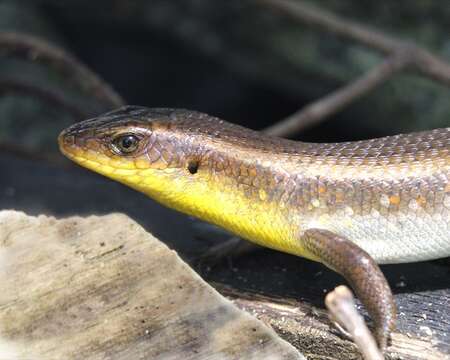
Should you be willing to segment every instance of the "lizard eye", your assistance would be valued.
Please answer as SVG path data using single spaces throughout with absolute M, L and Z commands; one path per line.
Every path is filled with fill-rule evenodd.
M 132 153 L 138 148 L 139 142 L 140 139 L 136 136 L 131 134 L 126 134 L 124 135 L 120 135 L 113 139 L 112 144 L 113 151 L 120 154 L 128 154 Z

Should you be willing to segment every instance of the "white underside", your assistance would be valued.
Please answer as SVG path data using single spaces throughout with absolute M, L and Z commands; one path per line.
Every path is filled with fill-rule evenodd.
M 308 226 L 323 228 L 344 236 L 355 243 L 369 253 L 378 263 L 383 264 L 422 261 L 450 256 L 450 227 L 449 212 L 444 210 L 444 213 L 431 215 L 424 212 L 412 217 L 411 214 L 406 215 L 399 213 L 386 217 L 378 214 L 361 216 L 357 215 L 347 216 L 343 213 L 332 216 L 324 216 L 318 221 L 311 222 Z

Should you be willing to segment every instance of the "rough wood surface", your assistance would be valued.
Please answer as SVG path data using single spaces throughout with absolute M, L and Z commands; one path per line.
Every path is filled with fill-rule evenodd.
M 63 220 L 42 216 L 30 217 L 18 212 L 4 211 L 0 213 L 0 281 L 2 288 L 0 295 L 0 359 L 18 359 L 81 359 L 85 360 L 114 359 L 303 359 L 297 350 L 277 336 L 269 327 L 237 308 L 208 285 L 169 249 L 124 215 L 82 218 L 74 217 Z
M 328 319 L 327 313 L 322 309 L 316 309 L 306 303 L 290 298 L 286 299 L 265 296 L 257 293 L 238 290 L 215 283 L 216 288 L 224 295 L 233 300 L 238 307 L 252 314 L 276 330 L 281 336 L 299 349 L 309 359 L 360 359 L 360 354 L 355 344 L 344 338 Z M 397 331 L 393 335 L 392 343 L 385 354 L 387 359 L 441 360 L 449 358 L 449 355 L 436 348 L 433 343 L 437 340 L 429 336 L 419 337 L 403 335 Z

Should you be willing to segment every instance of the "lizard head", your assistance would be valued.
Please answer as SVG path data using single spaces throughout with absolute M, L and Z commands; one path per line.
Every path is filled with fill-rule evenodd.
M 187 199 L 194 192 L 205 191 L 199 187 L 210 186 L 211 168 L 208 164 L 208 159 L 204 136 L 198 137 L 199 121 L 213 122 L 217 120 L 201 113 L 185 110 L 161 109 L 151 109 L 134 106 L 126 106 L 95 118 L 89 119 L 73 125 L 60 133 L 58 140 L 60 149 L 63 154 L 76 163 L 93 171 L 143 192 L 168 206 L 178 208 L 188 206 L 195 200 Z M 189 213 L 189 209 L 178 209 Z
M 284 236 L 281 229 L 286 229 L 286 224 L 273 221 L 273 214 L 280 209 L 270 204 L 278 195 L 276 185 L 280 178 L 273 178 L 265 168 L 269 165 L 258 161 L 260 155 L 268 159 L 276 147 L 278 139 L 266 137 L 253 131 L 198 112 L 184 110 L 154 109 L 128 106 L 76 124 L 61 132 L 58 141 L 62 153 L 78 164 L 144 193 L 164 205 L 223 227 L 239 235 L 280 249 L 280 237 Z

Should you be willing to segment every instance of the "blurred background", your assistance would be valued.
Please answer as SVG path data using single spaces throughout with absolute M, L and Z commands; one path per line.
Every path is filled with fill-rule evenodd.
M 186 108 L 205 112 L 254 129 L 261 129 L 274 124 L 311 103 L 351 83 L 379 65 L 387 55 L 380 51 L 314 21 L 315 10 L 333 22 L 334 15 L 343 21 L 351 21 L 395 39 L 415 44 L 444 59 L 450 60 L 450 5 L 444 1 L 409 1 L 383 2 L 372 0 L 269 1 L 247 0 L 212 1 L 208 0 L 95 0 L 41 0 L 37 1 L 0 1 L 0 209 L 12 208 L 32 214 L 73 215 L 103 214 L 117 211 L 126 213 L 189 260 L 228 235 L 158 205 L 142 195 L 72 164 L 58 153 L 56 141 L 57 134 L 70 124 L 115 108 L 121 103 L 158 107 Z M 450 125 L 450 81 L 433 78 L 413 69 L 394 73 L 365 94 L 301 132 L 291 132 L 287 136 L 306 141 L 340 141 L 368 138 Z M 265 251 L 257 255 L 236 260 L 231 267 L 241 270 L 230 273 L 227 263 L 203 274 L 210 279 L 280 295 L 300 296 L 322 307 L 323 292 L 337 284 L 340 278 L 318 265 L 271 251 Z M 420 291 L 437 290 L 448 298 L 449 264 L 437 261 L 424 264 L 419 275 L 410 265 L 385 267 L 400 302 L 404 294 Z M 292 4 L 302 7 L 314 5 L 313 12 L 300 18 L 293 15 Z M 414 330 L 414 313 L 400 319 L 401 327 Z M 310 274 L 310 283 L 299 288 L 298 274 Z M 255 271 L 265 264 L 266 272 Z M 405 313 L 409 306 L 405 299 Z M 437 331 L 445 332 L 435 324 Z
M 354 41 L 296 19 L 270 5 L 278 1 L 213 1 L 205 0 L 59 1 L 0 1 L 0 31 L 29 34 L 70 52 L 111 85 L 128 103 L 156 107 L 182 107 L 206 112 L 257 129 L 273 123 L 362 75 L 381 61 L 384 55 Z M 33 51 L 14 51 L 1 47 L 0 141 L 39 151 L 56 152 L 54 137 L 58 131 L 81 117 L 95 115 L 111 108 L 111 104 L 96 97 L 68 74 L 46 61 L 39 61 L 39 54 Z M 394 76 L 369 94 L 309 131 L 298 134 L 298 138 L 321 141 L 364 138 L 414 130 L 447 126 L 450 107 L 448 88 L 424 76 L 404 72 Z M 401 39 L 414 42 L 446 58 L 450 58 L 450 7 L 446 2 L 401 0 L 397 2 L 320 0 L 312 3 L 322 9 Z M 9 85 L 14 82 L 52 93 L 58 93 L 69 107 L 81 110 L 79 114 L 33 93 L 32 89 L 26 92 Z M 289 2 L 305 4 L 295 0 Z

